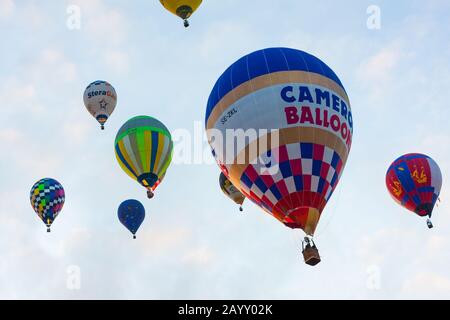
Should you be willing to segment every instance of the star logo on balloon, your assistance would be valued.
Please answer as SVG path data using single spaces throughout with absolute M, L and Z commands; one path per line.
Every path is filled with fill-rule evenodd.
M 104 99 L 99 102 L 100 107 L 102 110 L 106 110 L 106 108 L 108 104 Z

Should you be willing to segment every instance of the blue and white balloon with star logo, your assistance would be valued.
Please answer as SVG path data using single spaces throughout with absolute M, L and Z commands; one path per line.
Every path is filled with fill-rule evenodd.
M 113 86 L 109 83 L 105 81 L 95 81 L 90 84 L 85 90 L 84 95 L 84 103 L 89 113 L 100 123 L 102 131 L 106 122 L 114 110 L 116 106 L 117 102 L 117 95 L 115 90 Z

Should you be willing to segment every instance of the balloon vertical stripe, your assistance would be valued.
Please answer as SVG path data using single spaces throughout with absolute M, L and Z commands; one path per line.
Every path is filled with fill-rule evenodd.
M 154 171 L 155 167 L 156 155 L 158 148 L 159 141 L 158 140 L 159 136 L 157 132 L 152 132 L 152 139 L 151 158 L 151 166 L 150 170 L 153 171 Z

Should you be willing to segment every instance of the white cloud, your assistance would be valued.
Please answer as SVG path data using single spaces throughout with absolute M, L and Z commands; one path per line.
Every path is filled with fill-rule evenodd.
M 67 123 L 64 124 L 64 128 L 63 128 L 66 139 L 72 142 L 71 144 L 75 144 L 80 145 L 87 142 L 88 137 L 91 132 L 90 128 L 92 128 L 92 126 L 87 123 L 85 118 L 85 120 L 83 121 L 71 121 Z
M 175 249 L 177 253 L 183 245 L 187 243 L 191 236 L 191 232 L 190 229 L 181 227 L 175 227 L 170 229 L 162 228 L 154 229 L 146 231 L 143 230 L 139 232 L 138 236 L 140 240 L 139 240 L 138 244 L 141 250 L 142 254 L 147 255 L 163 255 L 168 252 L 174 252 Z
M 187 252 L 185 254 L 183 257 L 182 261 L 187 264 L 192 265 L 204 266 L 208 265 L 212 263 L 214 259 L 214 251 L 213 253 L 210 249 L 203 247 L 199 247 L 201 248 L 191 249 Z
M 108 2 L 100 0 L 75 0 L 70 4 L 80 6 L 81 10 L 82 27 L 82 31 L 91 38 L 102 48 L 122 45 L 126 40 L 128 29 L 128 23 L 126 18 L 119 8 L 112 7 Z
M 396 67 L 398 67 L 399 62 L 403 57 L 404 54 L 400 44 L 398 43 L 393 43 L 387 47 L 383 48 L 378 52 L 374 55 L 366 60 L 359 68 L 359 75 L 361 80 L 368 83 L 379 85 L 384 83 L 389 82 L 394 78 L 396 78 Z
M 419 272 L 410 278 L 406 280 L 401 290 L 405 297 L 412 299 L 448 299 L 450 296 L 450 278 L 447 276 L 431 273 L 433 272 Z
M 31 2 L 32 3 L 26 3 L 21 9 L 20 15 L 23 22 L 31 30 L 35 30 L 44 27 L 48 20 L 48 17 L 44 11 L 43 11 L 42 7 L 35 3 Z
M 9 128 L 4 128 L 6 129 L 0 130 L 0 137 L 1 141 L 5 141 L 4 142 L 9 144 L 22 143 L 24 139 L 22 138 L 24 137 L 22 132 L 18 130 Z
M 106 51 L 104 54 L 105 58 L 105 62 L 107 65 L 109 67 L 117 73 L 120 74 L 125 74 L 129 71 L 130 65 L 130 59 L 128 54 L 124 52 L 115 50 L 111 51 Z
M 244 54 L 252 50 L 256 40 L 254 37 L 254 30 L 247 24 L 232 20 L 215 23 L 208 28 L 202 36 L 202 38 L 198 45 L 201 57 L 206 61 L 223 63 L 225 57 L 229 57 L 229 59 L 235 59 L 240 55 Z M 232 42 L 232 46 L 228 45 Z M 233 60 L 229 60 L 230 64 Z
M 70 82 L 75 80 L 77 76 L 77 66 L 67 58 L 65 54 L 60 50 L 52 48 L 47 48 L 41 52 L 39 58 L 35 61 L 33 65 L 28 68 L 31 77 L 37 82 L 48 81 L 46 82 L 53 83 Z
M 30 79 L 19 79 L 15 76 L 4 80 L 0 87 L 0 100 L 3 101 L 2 112 L 10 115 L 24 113 L 24 112 L 37 113 L 41 112 L 45 109 L 40 103 L 37 96 L 37 91 L 35 86 Z
M 11 16 L 13 14 L 15 7 L 14 1 L 12 0 L 0 0 L 0 18 L 3 18 Z

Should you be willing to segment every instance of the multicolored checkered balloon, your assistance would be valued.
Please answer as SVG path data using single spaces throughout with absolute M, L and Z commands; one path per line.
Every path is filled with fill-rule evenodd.
M 53 179 L 49 178 L 44 178 L 35 183 L 31 189 L 30 194 L 30 198 L 31 204 L 34 210 L 38 215 L 42 221 L 46 224 L 48 233 L 50 231 L 50 227 L 51 225 L 62 209 L 65 201 L 65 194 L 64 189 L 61 184 L 57 181 Z

